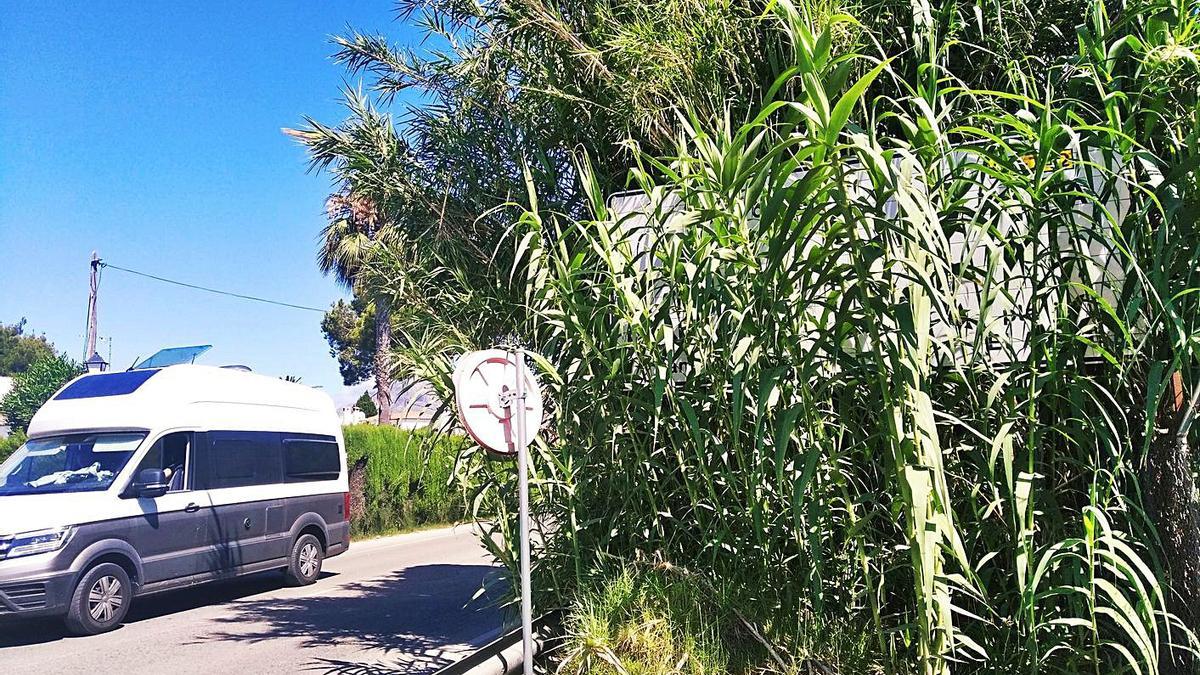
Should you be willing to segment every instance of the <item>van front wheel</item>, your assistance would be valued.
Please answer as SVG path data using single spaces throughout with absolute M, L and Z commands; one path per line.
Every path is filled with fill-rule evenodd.
M 116 627 L 124 620 L 132 599 L 132 588 L 128 574 L 121 566 L 111 563 L 102 563 L 90 569 L 80 580 L 73 595 L 65 620 L 66 627 L 71 634 L 82 636 L 106 632 Z
M 288 581 L 293 585 L 300 586 L 309 585 L 315 582 L 321 573 L 324 556 L 324 550 L 319 540 L 311 534 L 305 534 L 297 539 L 292 550 L 287 571 Z

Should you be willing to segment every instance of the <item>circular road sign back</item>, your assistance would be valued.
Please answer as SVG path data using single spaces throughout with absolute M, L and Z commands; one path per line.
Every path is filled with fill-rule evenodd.
M 514 456 L 519 452 L 515 414 L 525 415 L 525 447 L 531 442 L 541 424 L 543 412 L 543 400 L 533 372 L 524 364 L 521 354 L 499 349 L 469 352 L 460 358 L 453 375 L 459 419 L 470 436 L 482 447 L 499 455 Z M 516 388 L 518 372 L 523 379 L 524 402 L 516 400 Z

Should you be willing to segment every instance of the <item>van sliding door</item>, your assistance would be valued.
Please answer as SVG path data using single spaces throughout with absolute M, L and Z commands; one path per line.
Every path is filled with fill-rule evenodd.
M 242 567 L 281 558 L 276 533 L 268 529 L 269 524 L 281 520 L 282 500 L 273 497 L 269 486 L 283 483 L 280 434 L 272 432 L 211 431 L 204 433 L 200 448 L 199 477 L 207 492 L 212 508 L 207 531 L 209 542 L 218 557 L 213 571 L 236 572 Z

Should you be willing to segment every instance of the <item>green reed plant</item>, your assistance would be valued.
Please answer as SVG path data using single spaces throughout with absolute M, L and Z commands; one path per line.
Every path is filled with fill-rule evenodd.
M 1138 474 L 1146 414 L 1143 379 L 1153 359 L 1147 329 L 1177 312 L 1149 282 L 1148 267 L 1178 249 L 1195 250 L 1195 238 L 1150 247 L 1142 237 L 1166 216 L 1153 188 L 1162 168 L 1142 147 L 1132 151 L 1123 132 L 1095 119 L 1087 101 L 1049 88 L 1038 96 L 964 89 L 929 63 L 929 76 L 907 86 L 907 97 L 871 98 L 874 81 L 895 76 L 888 63 L 830 51 L 841 16 L 816 26 L 798 9 L 778 3 L 797 61 L 778 88 L 798 95 L 770 103 L 748 123 L 684 117 L 679 145 L 669 157 L 643 156 L 633 178 L 647 206 L 640 219 L 614 212 L 582 163 L 592 217 L 578 221 L 539 210 L 533 193 L 513 235 L 519 261 L 512 271 L 530 309 L 521 340 L 547 357 L 539 363 L 557 412 L 537 460 L 540 512 L 549 524 L 537 569 L 545 597 L 569 597 L 597 556 L 658 553 L 730 582 L 735 599 L 780 645 L 794 644 L 814 617 L 849 617 L 876 636 L 878 661 L 891 671 L 945 673 L 952 669 L 1152 673 L 1190 648 L 1194 638 L 1168 610 L 1166 575 L 1143 504 Z
M 776 1 L 764 17 L 788 46 L 789 61 L 763 105 L 746 117 L 681 110 L 674 148 L 651 152 L 632 144 L 638 213 L 615 211 L 587 155 L 576 158 L 584 216 L 544 207 L 536 189 L 490 214 L 510 214 L 514 223 L 493 254 L 500 271 L 436 237 L 400 236 L 367 271 L 371 284 L 394 296 L 403 328 L 398 368 L 427 378 L 449 401 L 452 360 L 463 350 L 504 341 L 536 351 L 549 417 L 534 452 L 534 507 L 541 525 L 535 568 L 539 607 L 589 604 L 598 568 L 653 559 L 683 565 L 704 577 L 776 650 L 801 660 L 823 626 L 848 627 L 870 637 L 870 662 L 887 672 L 1166 672 L 1185 665 L 1196 645 L 1177 601 L 1187 590 L 1162 514 L 1189 513 L 1189 416 L 1163 419 L 1173 374 L 1193 389 L 1200 380 L 1197 358 L 1196 110 L 1194 94 L 1169 95 L 1161 63 L 1169 54 L 1177 81 L 1188 82 L 1186 53 L 1194 54 L 1196 4 L 1090 5 L 1079 31 L 1079 57 L 1066 64 L 1007 64 L 1012 85 L 972 86 L 957 75 L 952 51 L 930 26 L 913 53 L 878 55 L 853 17 Z M 514 562 L 513 468 L 469 447 L 455 465 L 475 512 L 495 516 L 485 542 L 506 565 Z M 1169 485 L 1146 478 L 1163 454 L 1188 468 Z M 1155 502 L 1169 488 L 1187 498 Z

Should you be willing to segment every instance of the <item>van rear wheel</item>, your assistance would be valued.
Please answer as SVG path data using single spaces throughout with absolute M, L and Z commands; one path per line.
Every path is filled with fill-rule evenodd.
M 297 539 L 292 550 L 286 574 L 289 582 L 293 585 L 300 586 L 309 585 L 315 582 L 321 573 L 324 557 L 324 550 L 319 540 L 311 534 L 304 534 Z
M 132 598 L 132 588 L 128 574 L 121 566 L 111 563 L 102 563 L 88 570 L 80 580 L 73 595 L 64 622 L 69 632 L 77 636 L 92 635 L 109 631 L 121 624 L 127 614 Z

